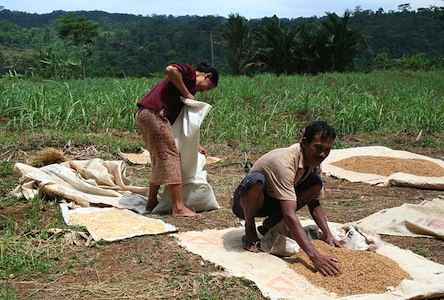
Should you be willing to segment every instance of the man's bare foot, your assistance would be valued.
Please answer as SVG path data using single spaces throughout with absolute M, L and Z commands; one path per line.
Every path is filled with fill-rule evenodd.
M 192 217 L 199 218 L 203 216 L 202 214 L 198 213 L 195 212 L 191 210 L 186 207 L 180 210 L 174 209 L 173 210 L 173 216 L 178 217 Z

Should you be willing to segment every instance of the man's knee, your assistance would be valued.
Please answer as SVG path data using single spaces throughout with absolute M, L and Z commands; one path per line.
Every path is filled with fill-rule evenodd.
M 322 185 L 318 184 L 310 187 L 302 191 L 298 192 L 297 193 L 298 204 L 298 208 L 307 204 L 312 200 L 317 199 L 320 195 L 322 189 Z
M 248 190 L 244 196 L 240 197 L 240 206 L 242 210 L 243 219 L 247 220 L 251 220 L 251 218 L 254 218 L 259 211 L 264 205 L 264 195 L 263 190 L 264 184 L 261 182 L 257 182 Z
M 246 176 L 242 181 L 235 191 L 233 197 L 232 206 L 232 210 L 235 215 L 243 220 L 245 218 L 244 213 L 246 209 L 250 214 L 252 209 L 253 211 L 258 205 L 259 209 L 263 204 L 265 185 L 265 179 L 263 175 L 259 173 L 251 173 Z
M 264 200 L 264 183 L 260 181 L 258 181 L 242 196 L 240 198 L 240 203 L 241 207 L 245 210 L 246 208 L 255 207 L 259 207 L 257 208 L 258 210 L 261 206 L 262 207 Z
M 264 183 L 261 181 L 257 181 L 256 183 L 251 186 L 251 187 L 242 198 L 249 197 L 262 197 L 263 199 L 264 187 Z
M 301 193 L 308 190 L 314 191 L 316 190 L 320 191 L 321 190 L 323 185 L 323 181 L 320 175 L 312 171 L 304 181 L 294 187 L 297 193 Z
M 317 184 L 307 189 L 311 194 L 316 194 L 316 196 L 318 196 L 322 189 L 322 184 L 320 183 L 321 184 Z

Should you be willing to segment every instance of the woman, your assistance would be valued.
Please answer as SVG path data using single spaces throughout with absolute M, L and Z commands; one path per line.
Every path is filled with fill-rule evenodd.
M 171 64 L 166 67 L 166 77 L 162 80 L 144 97 L 137 104 L 139 108 L 135 115 L 137 125 L 143 137 L 146 147 L 150 153 L 152 162 L 152 169 L 147 206 L 145 210 L 150 211 L 158 204 L 157 195 L 159 189 L 162 184 L 169 186 L 172 199 L 172 212 L 173 216 L 196 217 L 202 216 L 191 210 L 184 205 L 182 193 L 182 181 L 180 157 L 171 126 L 175 121 L 184 105 L 180 98 L 194 99 L 195 93 L 211 90 L 218 85 L 218 71 L 202 62 L 195 68 L 187 64 Z M 208 155 L 207 150 L 200 145 L 198 152 Z

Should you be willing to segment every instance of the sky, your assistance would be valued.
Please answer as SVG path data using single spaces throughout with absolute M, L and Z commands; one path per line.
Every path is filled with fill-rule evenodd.
M 326 12 L 335 13 L 340 16 L 348 9 L 353 11 L 358 6 L 363 10 L 377 11 L 380 7 L 386 12 L 397 11 L 399 4 L 409 3 L 412 9 L 427 8 L 431 6 L 444 6 L 444 0 L 364 0 L 341 0 L 337 1 L 325 0 L 300 1 L 296 0 L 225 0 L 221 1 L 201 0 L 116 0 L 0 0 L 0 7 L 13 11 L 18 11 L 41 14 L 50 13 L 55 10 L 72 11 L 84 10 L 89 11 L 99 10 L 111 13 L 125 13 L 145 16 L 158 15 L 167 15 L 180 16 L 189 15 L 206 16 L 210 15 L 226 17 L 230 14 L 236 13 L 248 19 L 268 17 L 275 15 L 279 18 L 293 18 L 317 16 L 322 17 Z

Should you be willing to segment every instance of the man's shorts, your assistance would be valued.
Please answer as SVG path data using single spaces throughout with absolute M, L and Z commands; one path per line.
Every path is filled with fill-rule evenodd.
M 280 200 L 276 199 L 272 197 L 266 193 L 266 179 L 264 175 L 260 173 L 249 173 L 242 181 L 236 189 L 233 196 L 233 205 L 232 210 L 235 215 L 240 219 L 244 219 L 244 215 L 243 210 L 240 204 L 240 198 L 246 194 L 251 188 L 254 185 L 259 181 L 263 183 L 264 204 L 263 205 L 256 214 L 256 217 L 264 217 L 269 216 L 275 212 L 281 209 Z M 304 181 L 295 186 L 296 195 L 316 185 L 323 185 L 322 179 L 318 173 L 313 172 L 308 175 Z

